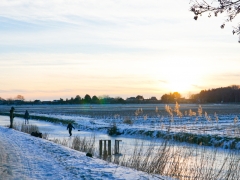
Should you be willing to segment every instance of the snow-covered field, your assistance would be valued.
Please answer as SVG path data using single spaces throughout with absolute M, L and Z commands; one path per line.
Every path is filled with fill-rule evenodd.
M 127 179 L 131 180 L 134 179 L 171 179 L 169 178 L 164 178 L 157 175 L 153 176 L 142 172 L 108 163 L 102 160 L 85 156 L 85 153 L 82 153 L 40 138 L 36 138 L 27 134 L 16 131 L 15 130 L 0 126 L 0 179 L 5 180 L 19 180 L 17 179 L 26 180 L 54 180 L 67 179 L 71 180 L 76 179 Z

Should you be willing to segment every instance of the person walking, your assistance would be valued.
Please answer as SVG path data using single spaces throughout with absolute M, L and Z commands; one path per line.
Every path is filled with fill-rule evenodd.
M 25 122 L 25 124 L 29 124 L 29 113 L 26 109 L 24 116 Z
M 69 123 L 67 127 L 67 130 L 69 130 L 69 135 L 72 136 L 72 128 L 74 128 L 75 129 L 71 123 Z
M 10 112 L 10 127 L 8 128 L 13 128 L 13 125 L 14 113 L 15 108 L 13 107 L 11 107 Z

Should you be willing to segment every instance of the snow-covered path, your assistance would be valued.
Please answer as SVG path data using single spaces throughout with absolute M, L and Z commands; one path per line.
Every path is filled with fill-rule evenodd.
M 29 161 L 29 159 L 24 157 L 26 155 L 23 155 L 24 151 L 24 146 L 23 149 L 19 143 L 18 145 L 18 141 L 13 141 L 8 137 L 9 133 L 5 133 L 9 131 L 10 130 L 6 128 L 2 130 L 0 141 L 0 153 L 1 151 L 0 158 L 1 165 L 0 168 L 0 175 L 1 179 L 27 179 L 27 178 L 32 176 L 30 169 L 30 167 L 33 167 L 33 161 Z
M 164 178 L 150 175 L 142 172 L 108 163 L 99 159 L 86 157 L 85 154 L 54 143 L 43 139 L 33 137 L 27 134 L 16 131 L 15 130 L 0 126 L 0 180 L 29 180 L 27 179 L 38 180 L 45 179 L 43 180 L 80 179 L 150 179 L 162 179 Z

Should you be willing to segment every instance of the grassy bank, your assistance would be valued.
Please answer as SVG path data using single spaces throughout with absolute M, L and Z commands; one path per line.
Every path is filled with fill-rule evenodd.
M 220 147 L 226 149 L 240 149 L 240 138 L 238 137 L 229 137 L 217 135 L 203 134 L 198 134 L 183 132 L 170 132 L 158 130 L 153 131 L 135 130 L 125 130 L 122 134 L 139 136 L 137 135 L 139 135 L 151 137 L 155 138 L 159 138 L 181 142 L 186 142 L 188 143 L 201 145 L 208 146 Z

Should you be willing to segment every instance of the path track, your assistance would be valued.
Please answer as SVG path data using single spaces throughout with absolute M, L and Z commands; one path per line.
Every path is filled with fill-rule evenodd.
M 31 172 L 29 171 L 31 164 L 27 158 L 23 158 L 26 156 L 22 154 L 24 152 L 22 148 L 18 143 L 17 145 L 17 141 L 13 141 L 3 133 L 2 135 L 1 133 L 0 144 L 0 162 L 2 162 L 0 165 L 0 179 L 29 179 L 30 176 L 31 178 Z M 5 132 L 9 130 L 5 129 Z
M 37 152 L 35 148 L 30 148 L 28 147 L 34 145 L 38 146 L 39 142 L 35 144 L 35 138 L 30 136 L 26 139 L 18 138 L 16 131 L 6 128 L 1 132 L 0 139 L 0 180 L 13 180 L 44 179 L 47 175 L 51 179 L 67 179 L 61 174 L 63 173 L 59 173 L 59 166 L 61 167 L 61 164 L 59 165 L 59 162 L 56 162 L 55 158 L 50 156 L 50 154 L 44 154 L 48 157 L 49 161 L 44 160 L 39 157 L 38 154 L 43 154 L 47 152 L 44 148 L 44 146 L 40 147 Z M 58 164 L 58 168 L 54 168 L 53 164 Z M 69 173 L 65 172 L 66 176 Z M 46 170 L 47 169 L 50 171 L 46 172 Z

